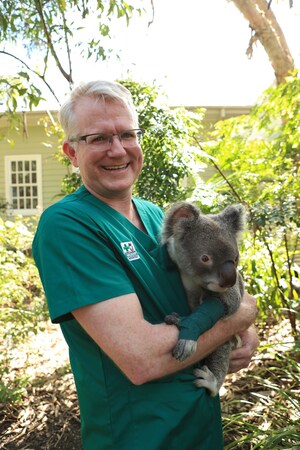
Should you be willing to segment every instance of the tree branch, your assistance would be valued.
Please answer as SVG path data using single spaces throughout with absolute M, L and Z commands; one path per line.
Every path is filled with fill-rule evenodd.
M 44 17 L 42 7 L 41 0 L 35 0 L 36 7 L 41 20 L 42 25 L 44 30 L 48 46 L 55 61 L 60 71 L 66 80 L 71 84 L 73 84 L 73 81 L 70 73 L 69 75 L 63 68 L 61 64 L 57 54 L 54 48 L 49 31 L 48 30 Z
M 22 60 L 18 57 L 8 52 L 1 50 L 0 49 L 0 54 L 4 54 L 13 58 L 20 62 L 23 65 L 31 72 L 33 73 L 40 78 L 50 91 L 60 106 L 60 102 L 55 93 L 51 87 L 46 80 L 44 76 L 44 75 L 39 74 L 38 72 L 32 69 Z
M 228 185 L 232 192 L 239 202 L 248 206 L 250 205 L 246 202 L 246 201 L 241 198 L 239 194 L 234 187 L 230 182 L 226 176 L 215 162 L 210 157 L 210 160 L 212 164 L 224 180 Z M 201 151 L 204 153 L 206 153 L 202 147 L 202 146 L 198 140 L 194 135 L 193 137 Z
M 72 69 L 71 52 L 70 50 L 68 36 L 66 30 L 66 20 L 65 15 L 62 9 L 60 9 L 61 15 L 62 13 L 63 22 L 64 28 L 63 26 L 65 40 L 67 52 L 69 67 L 70 81 L 68 82 L 72 85 L 73 82 L 72 77 Z
M 276 266 L 273 252 L 267 240 L 262 231 L 263 230 L 260 230 L 262 239 L 264 243 L 265 244 L 270 257 L 272 270 L 275 280 L 276 284 L 282 303 L 283 308 L 286 310 L 288 317 L 292 330 L 293 336 L 297 338 L 297 333 L 296 320 L 295 313 L 291 310 L 280 285 L 280 281 L 278 273 Z
M 148 27 L 150 27 L 150 26 L 154 21 L 155 9 L 154 4 L 154 0 L 151 0 L 152 16 L 152 17 L 148 23 Z
M 251 28 L 254 32 L 254 37 L 260 41 L 268 56 L 276 76 L 277 84 L 284 83 L 286 78 L 290 72 L 294 70 L 294 62 L 292 57 L 284 35 L 280 26 L 275 16 L 270 7 L 271 2 L 268 3 L 266 0 L 233 0 L 233 2 L 243 15 L 248 22 Z

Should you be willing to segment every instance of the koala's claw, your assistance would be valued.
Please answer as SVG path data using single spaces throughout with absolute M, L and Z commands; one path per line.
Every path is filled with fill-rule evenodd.
M 208 389 L 213 397 L 217 395 L 219 391 L 218 384 L 217 380 L 215 376 L 206 365 L 202 367 L 194 370 L 194 372 L 193 372 L 197 379 L 194 381 L 194 385 L 198 388 L 203 387 Z
M 189 357 L 196 352 L 197 348 L 197 341 L 191 340 L 180 339 L 177 344 L 173 350 L 173 355 L 177 360 L 182 361 Z
M 165 316 L 164 320 L 166 324 L 170 325 L 174 325 L 178 326 L 180 319 L 180 315 L 175 312 L 172 313 L 172 314 Z

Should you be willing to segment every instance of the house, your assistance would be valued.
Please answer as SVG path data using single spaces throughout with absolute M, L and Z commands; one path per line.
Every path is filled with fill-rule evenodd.
M 200 108 L 205 109 L 205 115 L 203 120 L 204 132 L 210 129 L 216 122 L 230 118 L 249 114 L 252 107 L 250 106 L 207 106 L 199 107 L 187 106 L 186 109 L 190 111 L 194 111 Z
M 18 130 L 10 128 L 8 119 L 4 116 L 0 117 L 0 215 L 15 215 L 20 214 L 24 216 L 36 215 L 61 198 L 61 183 L 63 178 L 71 170 L 56 159 L 55 154 L 59 148 L 58 137 L 46 135 L 42 119 L 56 117 L 56 112 L 42 111 L 34 111 L 20 114 L 21 121 Z M 206 114 L 204 120 L 204 127 L 209 128 L 213 123 L 226 118 L 249 113 L 251 107 L 235 107 L 212 106 L 206 108 Z M 195 110 L 195 107 L 186 107 L 190 110 Z M 22 118 L 26 123 L 23 127 Z
M 69 169 L 56 159 L 55 154 L 58 150 L 58 139 L 54 136 L 47 136 L 41 118 L 57 114 L 44 111 L 26 113 L 26 126 L 21 121 L 18 126 L 19 130 L 10 129 L 8 118 L 3 115 L 0 119 L 0 195 L 1 215 L 13 215 L 20 214 L 24 216 L 35 215 L 61 198 L 61 182 Z

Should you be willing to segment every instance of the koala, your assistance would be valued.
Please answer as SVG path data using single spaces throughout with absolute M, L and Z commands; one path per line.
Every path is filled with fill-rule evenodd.
M 245 215 L 244 206 L 237 204 L 226 208 L 218 214 L 202 214 L 198 207 L 188 202 L 175 203 L 166 213 L 162 231 L 162 244 L 166 244 L 169 255 L 178 267 L 187 295 L 189 305 L 192 311 L 201 304 L 203 298 L 216 293 L 225 306 L 225 318 L 236 312 L 240 305 L 244 290 L 243 278 L 237 270 L 237 266 L 239 259 L 238 238 L 245 226 Z M 218 348 L 205 359 L 206 366 L 194 370 L 195 386 L 208 388 L 212 396 L 217 395 L 227 373 L 229 365 L 229 353 L 236 344 L 236 340 L 232 340 Z M 172 354 L 179 360 L 183 360 L 192 355 L 197 350 L 197 342 L 180 338 Z M 175 312 L 165 318 L 166 323 L 179 325 L 179 317 Z

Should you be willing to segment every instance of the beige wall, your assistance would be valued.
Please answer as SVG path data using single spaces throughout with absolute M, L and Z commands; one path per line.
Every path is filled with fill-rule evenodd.
M 57 201 L 61 190 L 61 181 L 63 177 L 67 172 L 67 168 L 57 160 L 54 155 L 58 149 L 57 137 L 48 137 L 45 132 L 43 124 L 39 123 L 41 116 L 41 112 L 36 113 L 34 112 L 27 114 L 27 137 L 23 134 L 21 125 L 19 131 L 9 129 L 8 122 L 2 117 L 0 120 L 0 133 L 6 137 L 0 140 L 0 201 L 6 199 L 5 184 L 5 156 L 26 155 L 41 155 L 42 163 L 42 197 L 43 209 Z M 10 145 L 7 139 L 13 140 L 14 144 Z

